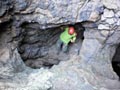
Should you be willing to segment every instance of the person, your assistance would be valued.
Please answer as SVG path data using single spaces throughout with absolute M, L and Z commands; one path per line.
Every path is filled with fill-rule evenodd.
M 64 33 L 63 31 L 60 35 L 60 39 L 57 41 L 58 55 L 61 50 L 62 48 L 62 50 L 65 54 L 68 50 L 68 45 L 70 42 L 74 43 L 76 39 L 77 33 L 75 31 L 74 27 L 70 26 L 72 27 L 66 27 Z

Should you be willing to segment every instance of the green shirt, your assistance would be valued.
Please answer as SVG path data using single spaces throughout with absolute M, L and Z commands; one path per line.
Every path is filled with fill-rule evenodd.
M 65 30 L 62 34 L 61 32 L 60 39 L 63 43 L 67 44 L 72 40 L 76 41 L 74 40 L 76 40 L 76 36 L 75 33 L 71 35 L 68 33 L 68 29 L 70 28 L 65 28 Z

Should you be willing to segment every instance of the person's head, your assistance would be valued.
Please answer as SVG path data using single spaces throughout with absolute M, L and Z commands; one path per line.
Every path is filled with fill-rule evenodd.
M 72 34 L 76 33 L 74 27 L 69 27 L 68 33 L 71 35 L 74 35 Z

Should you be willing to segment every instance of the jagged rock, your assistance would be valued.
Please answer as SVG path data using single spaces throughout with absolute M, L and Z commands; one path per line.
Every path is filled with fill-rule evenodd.
M 94 22 L 98 20 L 99 19 L 99 15 L 103 12 L 103 5 L 101 4 L 97 1 L 93 2 L 89 2 L 84 5 L 81 9 L 82 9 L 80 12 L 79 19 L 81 20 L 78 20 L 79 22 L 88 20 L 89 21 L 94 21 Z
M 11 18 L 11 13 L 9 12 L 11 8 L 12 10 L 13 7 L 13 3 L 12 5 L 13 1 L 14 0 L 1 0 L 0 3 L 0 23 L 8 22 Z M 1 19 L 1 17 L 2 17 L 2 18 Z
M 75 0 L 69 1 L 65 0 L 64 3 L 62 0 L 58 1 L 50 0 L 52 1 L 37 0 L 34 0 L 30 1 L 30 5 L 29 3 L 27 4 L 27 8 L 24 10 L 18 13 L 28 14 L 26 13 L 35 13 L 33 14 L 26 15 L 24 16 L 23 14 L 22 18 L 21 16 L 19 20 L 22 22 L 28 21 L 29 22 L 37 22 L 42 25 L 40 27 L 44 29 L 45 28 L 49 27 L 49 25 L 52 26 L 49 24 L 47 23 L 54 23 L 56 25 L 58 23 L 60 23 L 65 22 L 65 23 L 69 22 L 73 22 L 75 21 L 77 17 L 77 13 L 75 12 L 78 12 L 80 7 L 84 4 L 85 1 L 83 0 L 84 1 Z M 15 6 L 18 8 L 15 8 L 17 12 L 17 9 L 19 12 L 20 6 L 19 8 L 20 4 L 22 3 L 19 3 L 19 7 L 16 2 Z M 24 9 L 26 5 L 22 4 L 24 5 Z M 27 1 L 26 2 L 25 0 L 23 1 L 27 3 Z M 70 4 L 72 5 L 69 5 Z
M 52 87 L 52 85 L 49 80 L 52 76 L 53 78 L 53 73 L 52 73 L 48 70 L 42 69 L 34 70 L 28 67 L 26 67 L 26 66 L 22 60 L 20 55 L 14 45 L 15 45 L 15 41 L 13 44 L 9 43 L 8 42 L 9 39 L 7 38 L 11 38 L 10 35 L 10 33 L 6 32 L 7 33 L 2 33 L 0 40 L 0 71 L 1 69 L 0 76 L 0 89 L 3 90 L 39 90 L 37 89 L 43 90 L 47 90 Z
M 104 9 L 104 14 L 103 14 L 105 18 L 109 18 L 114 17 L 114 12 L 112 10 Z
M 120 11 L 118 11 L 115 15 L 116 17 L 120 17 Z
M 19 12 L 26 9 L 28 3 L 26 2 L 29 0 L 15 0 L 15 10 L 16 8 L 15 12 Z
M 108 24 L 102 25 L 104 24 L 99 24 L 98 27 L 98 29 L 108 29 L 109 31 L 110 28 Z
M 119 4 L 120 4 L 119 0 L 102 0 L 102 2 L 105 6 L 106 7 L 109 9 L 118 9 L 119 8 Z
M 99 18 L 99 13 L 96 12 L 92 12 L 89 18 L 90 21 L 97 21 L 100 17 Z
M 114 17 L 118 20 L 120 14 L 114 15 L 118 12 L 120 0 L 109 1 L 111 0 L 14 0 L 14 3 L 7 3 L 13 0 L 1 0 L 0 3 L 1 4 L 0 13 L 1 18 L 0 19 L 1 23 L 0 24 L 0 72 L 0 90 L 120 90 L 120 83 L 117 75 L 113 70 L 111 63 L 113 57 L 118 44 L 120 43 L 120 27 L 115 22 L 113 26 L 109 24 L 113 24 L 113 20 L 107 20 Z M 70 45 L 69 53 L 66 54 L 61 52 L 57 56 L 57 51 L 55 47 L 56 42 L 59 38 L 60 33 L 64 30 L 60 29 L 67 27 L 62 25 L 72 24 L 74 27 L 77 22 L 77 26 L 76 30 L 78 34 L 76 43 Z M 30 65 L 34 68 L 39 68 L 43 66 L 45 68 L 39 69 L 32 69 L 24 64 L 23 59 L 24 59 L 26 63 Z M 83 42 L 80 38 L 82 34 L 79 33 L 84 29 L 84 37 L 82 36 Z M 15 8 L 10 8 L 13 4 Z M 11 19 L 5 19 L 9 17 L 9 14 Z M 51 65 L 51 68 L 45 67 Z M 61 26 L 57 28 L 53 28 L 53 27 Z M 109 9 L 115 9 L 113 10 L 107 10 Z M 53 65 L 57 63 L 59 65 Z M 102 19 L 101 21 L 99 17 Z M 86 25 L 83 23 L 87 23 Z M 104 17 L 100 16 L 103 15 Z M 10 21 L 8 20 L 13 19 Z
M 105 15 L 101 15 L 101 19 L 102 21 L 107 19 L 103 16 Z
M 117 22 L 117 19 L 115 18 L 108 18 L 110 19 L 106 19 L 106 22 L 109 24 L 113 24 Z
M 91 21 L 97 21 L 99 19 L 99 15 L 103 12 L 103 4 L 99 3 L 99 1 L 92 2 L 88 2 L 88 0 L 87 1 L 83 0 L 82 1 L 76 0 L 69 1 L 69 4 L 67 0 L 63 2 L 62 0 L 60 1 L 52 1 L 54 0 L 48 1 L 44 1 L 34 0 L 29 4 L 28 2 L 27 6 L 28 7 L 24 10 L 18 13 L 25 14 L 29 13 L 29 15 L 23 15 L 22 17 L 17 15 L 17 19 L 19 16 L 19 20 L 21 23 L 26 22 L 30 23 L 31 22 L 38 22 L 40 24 L 40 28 L 43 28 L 41 29 L 52 27 L 57 25 L 55 24 L 58 24 L 63 23 L 63 22 L 67 24 L 68 23 L 81 22 L 86 20 Z M 18 12 L 19 10 L 19 5 L 18 6 L 16 2 L 15 6 L 17 6 L 16 11 L 18 7 Z M 30 14 L 30 13 L 34 13 L 35 14 Z M 50 24 L 47 23 L 52 23 L 52 25 Z M 18 3 L 20 4 L 22 3 Z M 24 1 L 25 3 L 25 0 Z M 27 4 L 27 1 L 26 2 Z M 72 5 L 69 5 L 70 4 Z
M 0 17 L 3 16 L 3 13 L 4 15 L 9 8 L 9 4 L 12 2 L 9 0 L 5 0 L 7 1 L 1 0 L 0 3 L 0 9 L 1 13 L 0 11 Z
M 120 18 L 117 22 L 118 27 L 120 24 Z
M 109 35 L 110 31 L 108 31 L 102 30 L 101 33 L 104 37 L 107 37 Z
M 111 44 L 109 45 L 114 45 L 114 44 L 118 45 L 119 43 L 119 36 L 120 32 L 119 29 L 120 28 L 116 29 L 117 30 L 113 32 L 109 37 L 109 38 L 106 43 Z M 114 35 L 113 36 L 113 34 L 114 34 Z

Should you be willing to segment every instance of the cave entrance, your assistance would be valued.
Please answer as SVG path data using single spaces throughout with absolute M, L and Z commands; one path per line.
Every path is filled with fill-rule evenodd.
M 112 65 L 113 69 L 119 77 L 119 81 L 120 79 L 120 43 L 117 48 L 114 56 L 112 60 Z
M 22 39 L 19 43 L 19 45 L 18 50 L 22 58 L 27 66 L 34 68 L 47 67 L 49 68 L 55 65 L 59 64 L 60 61 L 64 61 L 69 60 L 71 54 L 72 55 L 78 55 L 79 53 L 82 42 L 83 36 L 84 27 L 79 23 L 72 25 L 63 25 L 59 27 L 53 28 L 49 28 L 45 30 L 40 30 L 39 25 L 39 24 L 24 23 L 21 27 L 25 30 L 24 31 L 22 35 L 23 38 Z M 60 34 L 65 30 L 63 29 L 67 26 L 73 26 L 75 29 L 77 33 L 77 38 L 75 43 L 74 44 L 72 43 L 69 44 L 69 49 L 68 53 L 66 53 L 60 52 L 58 56 L 57 52 L 56 43 L 59 38 Z

